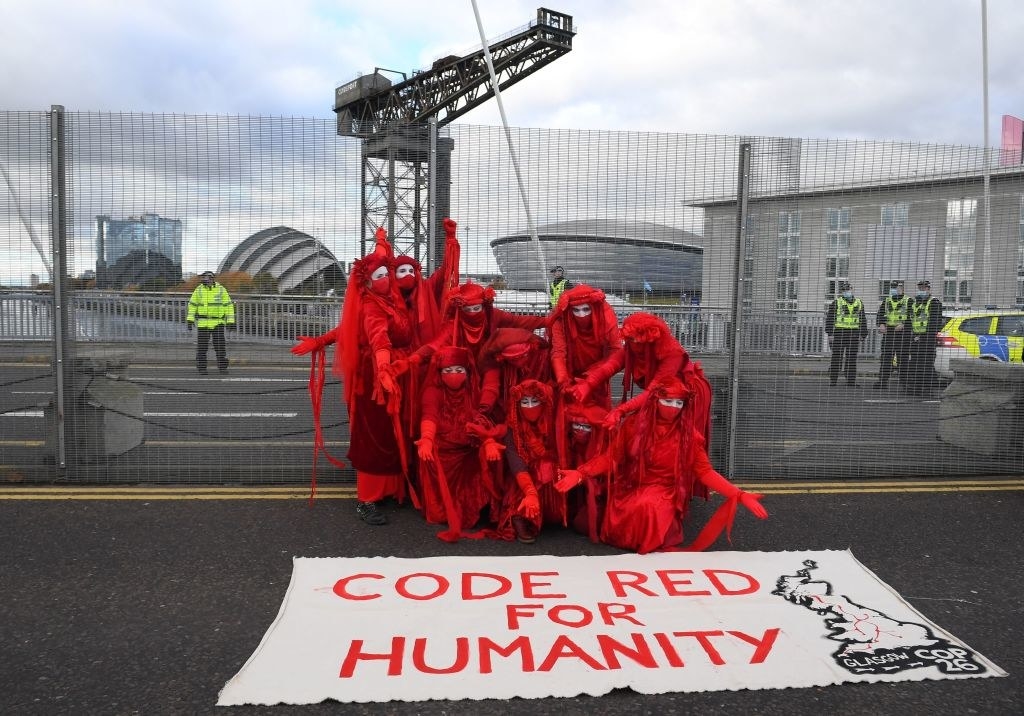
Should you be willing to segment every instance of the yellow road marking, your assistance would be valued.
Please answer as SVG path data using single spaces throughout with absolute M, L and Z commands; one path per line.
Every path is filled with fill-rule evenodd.
M 269 486 L 265 487 L 213 486 L 39 486 L 0 486 L 0 501 L 31 500 L 132 500 L 136 501 L 177 500 L 286 500 L 309 499 L 309 488 L 305 486 Z M 906 493 L 993 492 L 1024 491 L 1024 480 L 973 480 L 969 481 L 919 481 L 903 483 L 895 482 L 856 484 L 848 483 L 739 483 L 740 489 L 769 495 Z M 356 486 L 323 486 L 318 488 L 317 495 L 318 499 L 356 499 Z

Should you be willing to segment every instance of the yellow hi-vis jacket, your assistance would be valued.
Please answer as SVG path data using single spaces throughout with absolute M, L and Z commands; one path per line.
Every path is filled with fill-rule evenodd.
M 558 303 L 560 295 L 565 291 L 569 283 L 567 278 L 562 278 L 552 282 L 549 287 L 549 296 L 551 307 L 555 307 Z
M 220 284 L 215 282 L 211 288 L 201 282 L 194 290 L 189 300 L 186 321 L 190 323 L 194 321 L 199 329 L 211 330 L 220 325 L 233 325 L 235 321 L 233 302 L 225 288 Z

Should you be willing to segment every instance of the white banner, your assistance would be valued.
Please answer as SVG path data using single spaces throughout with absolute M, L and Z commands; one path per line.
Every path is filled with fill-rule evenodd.
M 1000 668 L 926 619 L 846 551 L 738 552 L 631 554 L 585 557 L 295 558 L 292 579 L 279 614 L 250 659 L 222 690 L 218 705 L 390 701 L 598 695 L 623 687 L 646 693 L 823 686 L 842 683 L 1006 676 Z

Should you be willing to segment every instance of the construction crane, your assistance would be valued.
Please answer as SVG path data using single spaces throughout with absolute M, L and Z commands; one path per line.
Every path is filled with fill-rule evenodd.
M 440 221 L 449 214 L 452 138 L 438 137 L 435 128 L 458 119 L 495 95 L 483 47 L 465 56 L 448 56 L 435 61 L 430 69 L 416 72 L 394 83 L 378 69 L 336 88 L 334 105 L 338 135 L 362 138 L 362 215 L 361 248 L 364 255 L 371 244 L 376 227 L 385 226 L 397 253 L 409 254 L 429 265 L 438 260 L 441 242 L 436 242 L 432 250 L 427 249 L 431 237 L 440 235 Z M 539 7 L 535 20 L 487 45 L 500 92 L 571 51 L 575 33 L 570 15 Z M 430 174 L 434 174 L 435 197 L 429 196 Z

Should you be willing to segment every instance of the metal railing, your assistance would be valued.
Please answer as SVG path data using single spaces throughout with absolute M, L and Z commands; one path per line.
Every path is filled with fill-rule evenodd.
M 84 291 L 75 294 L 72 305 L 77 340 L 85 342 L 180 342 L 186 331 L 187 294 Z M 246 294 L 234 298 L 238 331 L 246 340 L 279 344 L 293 342 L 298 335 L 319 335 L 338 325 L 342 305 L 336 298 Z M 744 353 L 783 356 L 820 356 L 828 353 L 822 312 L 764 311 L 745 314 L 741 348 Z M 615 307 L 620 319 L 640 309 L 662 317 L 683 346 L 693 353 L 725 353 L 731 349 L 732 331 L 730 310 L 723 308 L 647 304 Z M 52 296 L 45 292 L 0 293 L 0 340 L 45 341 L 53 339 Z M 517 313 L 546 313 L 546 302 L 503 300 L 499 307 Z M 861 349 L 861 355 L 878 356 L 881 338 L 871 329 Z

